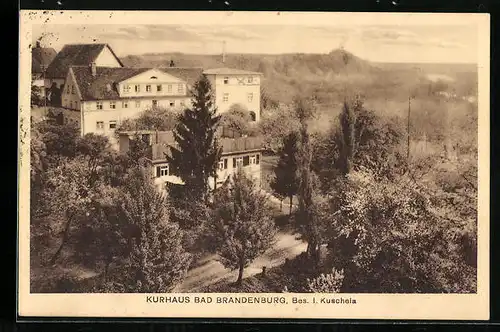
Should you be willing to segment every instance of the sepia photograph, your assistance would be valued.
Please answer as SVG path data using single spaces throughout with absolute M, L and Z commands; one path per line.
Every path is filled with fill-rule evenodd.
M 21 14 L 20 97 L 19 297 L 41 311 L 80 316 L 85 299 L 95 295 L 113 297 L 114 314 L 140 316 L 155 306 L 155 315 L 173 306 L 179 318 L 196 309 L 199 316 L 240 317 L 244 308 L 257 308 L 245 317 L 272 317 L 278 306 L 282 316 L 363 318 L 362 306 L 370 306 L 368 317 L 440 317 L 436 309 L 454 301 L 443 318 L 487 317 L 489 194 L 489 19 L 487 15 L 455 14 L 267 13 L 77 12 L 27 11 Z M 44 296 L 81 296 L 80 305 L 44 301 Z M 392 296 L 396 296 L 391 311 L 379 314 Z M 422 295 L 428 307 L 412 311 Z M 96 317 L 97 301 L 84 306 Z M 134 302 L 140 302 L 140 313 L 130 314 Z M 125 296 L 135 298 L 125 307 Z

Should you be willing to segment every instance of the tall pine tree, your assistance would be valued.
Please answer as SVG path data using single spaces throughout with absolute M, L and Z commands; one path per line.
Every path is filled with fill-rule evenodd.
M 299 207 L 297 217 L 303 236 L 308 243 L 307 250 L 307 254 L 313 263 L 317 264 L 319 261 L 319 252 L 321 244 L 321 222 L 318 211 L 318 204 L 314 201 L 315 193 L 315 175 L 311 169 L 312 153 L 310 138 L 310 134 L 308 131 L 308 122 L 313 117 L 314 107 L 309 101 L 300 99 L 295 101 L 295 110 L 301 125 L 299 133 L 299 147 L 297 172 L 299 180 L 298 187 L 298 193 Z
M 166 157 L 173 170 L 183 181 L 191 199 L 202 201 L 207 201 L 209 190 L 209 177 L 216 178 L 217 164 L 221 156 L 222 149 L 218 145 L 216 134 L 220 119 L 220 115 L 216 115 L 217 110 L 214 105 L 211 85 L 208 79 L 203 75 L 195 84 L 192 93 L 193 96 L 192 107 L 185 110 L 179 119 L 179 121 L 174 130 L 174 135 L 176 146 L 171 148 L 172 155 Z
M 279 158 L 278 163 L 274 170 L 275 176 L 274 180 L 271 183 L 271 187 L 273 191 L 282 196 L 289 198 L 289 212 L 292 213 L 292 203 L 293 197 L 297 192 L 298 187 L 297 170 L 298 146 L 298 140 L 299 136 L 297 132 L 293 131 L 283 138 L 283 145 L 279 152 Z

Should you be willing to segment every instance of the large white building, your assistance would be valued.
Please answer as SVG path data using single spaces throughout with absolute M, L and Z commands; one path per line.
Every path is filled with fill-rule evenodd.
M 62 85 L 60 100 L 65 120 L 80 124 L 81 136 L 90 133 L 106 135 L 115 147 L 117 143 L 115 131 L 124 120 L 136 117 L 145 110 L 159 107 L 167 109 L 178 110 L 191 106 L 191 89 L 195 82 L 205 75 L 211 83 L 218 112 L 223 113 L 238 105 L 249 111 L 253 121 L 260 121 L 260 91 L 261 73 L 228 68 L 206 69 L 192 67 L 133 68 L 124 66 L 108 44 L 78 44 L 76 45 L 66 45 L 51 63 L 47 71 L 48 83 Z

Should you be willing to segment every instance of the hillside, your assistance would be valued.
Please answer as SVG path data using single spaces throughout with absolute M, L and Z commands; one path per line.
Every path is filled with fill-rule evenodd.
M 206 68 L 212 68 L 224 66 L 260 72 L 264 74 L 262 86 L 269 98 L 278 102 L 289 103 L 295 95 L 315 96 L 323 108 L 336 108 L 346 95 L 357 93 L 362 95 L 368 100 L 378 99 L 382 100 L 405 101 L 411 91 L 415 94 L 428 94 L 435 84 L 442 83 L 440 77 L 451 77 L 451 81 L 446 81 L 447 87 L 440 86 L 439 89 L 447 89 L 449 85 L 459 85 L 451 88 L 459 91 L 461 95 L 475 95 L 477 90 L 477 69 L 472 66 L 455 66 L 408 64 L 394 64 L 374 63 L 360 58 L 345 50 L 337 49 L 327 54 L 307 54 L 299 53 L 274 55 L 270 54 L 227 54 L 223 64 L 221 55 L 206 55 L 175 53 L 147 54 L 121 58 L 125 66 L 142 67 L 168 66 L 172 59 L 178 67 L 196 66 Z M 439 74 L 436 79 L 431 76 Z

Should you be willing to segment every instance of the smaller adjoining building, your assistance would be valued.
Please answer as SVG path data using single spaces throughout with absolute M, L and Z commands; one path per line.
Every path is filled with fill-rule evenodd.
M 45 74 L 48 67 L 56 56 L 57 52 L 53 48 L 47 47 L 42 47 L 38 40 L 36 44 L 32 49 L 32 64 L 31 70 L 32 80 L 32 85 L 38 87 L 40 96 L 42 98 L 46 98 Z
M 222 156 L 218 164 L 216 184 L 219 187 L 241 168 L 250 178 L 251 176 L 259 188 L 261 184 L 261 163 L 263 148 L 263 141 L 261 137 L 239 137 L 237 138 L 219 138 L 219 143 L 222 148 Z M 180 178 L 169 166 L 167 159 L 167 155 L 171 155 L 171 148 L 176 146 L 174 136 L 172 131 L 148 131 L 131 131 L 119 133 L 119 146 L 121 154 L 129 152 L 131 140 L 138 138 L 141 139 L 149 145 L 146 158 L 151 169 L 155 184 L 161 192 L 165 190 L 168 183 L 179 185 L 184 184 Z M 212 177 L 208 183 L 213 190 L 215 182 Z

